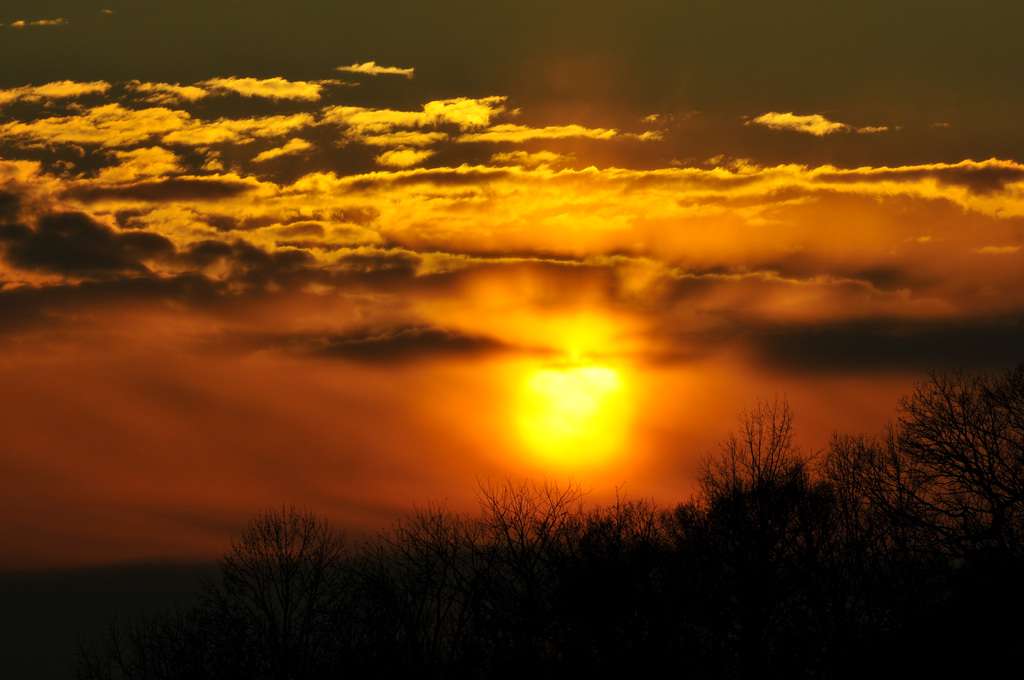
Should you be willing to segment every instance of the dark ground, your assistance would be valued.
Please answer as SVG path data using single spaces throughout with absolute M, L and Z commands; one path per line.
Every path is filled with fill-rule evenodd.
M 134 619 L 142 612 L 173 609 L 176 603 L 187 604 L 195 598 L 201 578 L 214 578 L 218 572 L 214 564 L 141 564 L 104 567 L 37 571 L 0 572 L 0 676 L 6 680 L 69 680 L 75 665 L 78 639 L 93 640 L 105 628 L 109 615 L 116 612 L 122 619 Z

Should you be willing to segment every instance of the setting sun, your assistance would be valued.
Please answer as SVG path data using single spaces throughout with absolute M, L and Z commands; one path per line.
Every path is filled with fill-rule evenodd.
M 608 367 L 588 365 L 571 365 L 564 367 L 549 367 L 535 371 L 524 381 L 517 416 L 520 434 L 529 450 L 542 465 L 575 468 L 592 466 L 607 462 L 620 451 L 625 437 L 628 421 L 627 405 L 622 378 L 618 372 Z

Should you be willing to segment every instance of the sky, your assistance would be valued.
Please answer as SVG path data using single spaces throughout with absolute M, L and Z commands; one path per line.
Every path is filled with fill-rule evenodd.
M 777 397 L 790 401 L 802 450 L 820 451 L 834 432 L 876 432 L 897 415 L 898 399 L 932 371 L 1006 369 L 1022 361 L 1024 259 L 1024 48 L 1019 38 L 1024 8 L 1018 1 L 754 2 L 389 0 L 381 2 L 174 2 L 14 0 L 0 6 L 0 476 L 0 571 L 211 559 L 254 512 L 288 502 L 308 507 L 355 531 L 374 531 L 428 501 L 471 512 L 477 483 L 512 478 L 576 481 L 603 503 L 619 492 L 671 504 L 689 497 L 698 459 L 727 437 L 742 410 Z

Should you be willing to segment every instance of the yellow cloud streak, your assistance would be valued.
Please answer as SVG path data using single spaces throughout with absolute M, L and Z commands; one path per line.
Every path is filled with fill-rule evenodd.
M 414 68 L 408 68 L 392 67 L 379 65 L 374 61 L 370 61 L 363 63 L 358 63 L 347 66 L 335 67 L 337 71 L 356 73 L 370 75 L 374 76 L 379 75 L 401 75 L 411 79 L 414 75 Z
M 388 109 L 374 109 L 350 106 L 327 107 L 323 112 L 323 122 L 346 126 L 356 136 L 387 133 L 396 128 L 408 128 L 430 126 L 442 124 L 453 124 L 464 130 L 487 126 L 493 117 L 505 111 L 504 105 L 505 97 L 495 96 L 483 98 L 461 98 L 431 101 L 424 105 L 422 111 L 399 111 Z
M 311 144 L 305 140 L 298 138 L 292 138 L 284 146 L 266 151 L 259 154 L 254 158 L 254 162 L 263 162 L 286 155 L 292 155 L 301 153 L 311 148 Z
M 884 126 L 870 126 L 857 128 L 846 124 L 831 121 L 819 114 L 803 115 L 798 115 L 791 113 L 768 112 L 748 122 L 777 130 L 786 130 L 822 136 L 838 132 L 877 133 L 889 130 Z
M 619 134 L 616 129 L 594 128 L 588 128 L 578 125 L 549 126 L 538 128 L 512 124 L 498 124 L 483 131 L 461 135 L 456 140 L 460 142 L 487 142 L 491 143 L 510 142 L 518 143 L 530 140 L 542 139 L 585 138 L 603 140 L 611 139 Z
M 41 119 L 29 123 L 13 122 L 0 125 L 0 135 L 29 142 L 73 144 L 94 144 L 106 147 L 125 147 L 143 143 L 154 137 L 159 137 L 164 143 L 200 146 L 218 143 L 246 143 L 257 138 L 282 136 L 315 123 L 313 116 L 307 113 L 246 119 L 220 119 L 213 121 L 202 121 L 192 118 L 187 112 L 161 107 L 153 107 L 137 110 L 127 109 L 116 103 L 90 109 L 81 115 Z
M 229 77 L 230 78 L 214 78 L 196 84 L 213 91 L 223 91 L 234 92 L 247 97 L 260 97 L 274 99 L 285 99 L 315 101 L 319 99 L 325 82 L 290 81 L 279 77 L 265 79 Z
M 181 101 L 193 102 L 210 95 L 208 90 L 194 85 L 184 86 L 176 84 L 131 81 L 130 86 L 137 91 L 148 95 L 148 100 L 156 103 L 169 104 Z
M 395 149 L 383 153 L 375 158 L 378 164 L 386 166 L 404 168 L 413 166 L 425 160 L 434 154 L 433 152 L 425 150 L 407 149 Z
M 29 21 L 21 20 L 14 21 L 9 25 L 13 28 L 36 27 L 43 27 L 67 25 L 70 22 L 63 18 L 57 18 L 53 19 L 46 19 Z
M 94 94 L 106 93 L 110 88 L 110 84 L 104 81 L 80 82 L 65 80 L 37 86 L 29 86 L 0 90 L 0 104 L 4 104 L 19 100 L 29 100 L 73 98 Z

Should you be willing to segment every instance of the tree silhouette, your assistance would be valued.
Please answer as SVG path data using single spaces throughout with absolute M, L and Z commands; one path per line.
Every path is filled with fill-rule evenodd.
M 797 674 L 821 663 L 822 638 L 831 628 L 825 557 L 831 548 L 833 516 L 829 489 L 812 478 L 810 460 L 794 444 L 793 414 L 786 400 L 776 397 L 740 414 L 740 431 L 727 437 L 717 454 L 702 459 L 699 492 L 694 510 L 676 516 L 691 521 L 688 549 L 700 554 L 698 571 L 704 578 L 702 611 L 708 644 L 705 650 L 721 676 L 751 677 L 754 673 Z
M 84 649 L 77 676 L 94 680 L 121 678 L 133 680 L 188 678 L 295 680 L 324 677 L 328 670 L 338 665 L 346 638 L 343 581 L 346 553 L 343 537 L 312 513 L 293 507 L 267 511 L 254 517 L 226 556 L 220 560 L 220 581 L 203 585 L 199 604 L 193 608 L 122 625 L 112 622 L 100 648 Z
M 1024 604 L 1021 579 L 1024 567 L 1024 364 L 996 376 L 959 370 L 946 374 L 933 374 L 900 401 L 898 417 L 879 437 L 836 437 L 829 455 L 830 477 L 842 481 L 844 503 L 859 514 L 849 525 L 861 533 L 861 566 L 886 577 L 888 589 L 875 578 L 875 612 L 885 612 L 901 645 L 928 659 L 941 652 L 945 670 L 974 668 L 1004 657 L 1011 648 L 1022 652 L 1019 640 L 1024 627 L 1006 624 Z M 989 649 L 987 654 L 953 654 L 952 650 Z
M 386 677 L 398 671 L 428 677 L 462 664 L 465 656 L 470 653 L 478 614 L 478 588 L 480 557 L 477 550 L 479 525 L 452 512 L 443 504 L 433 504 L 415 511 L 387 532 L 382 532 L 362 546 L 352 563 L 352 589 L 356 663 L 364 677 Z
M 213 644 L 232 653 L 222 653 L 223 674 L 229 677 L 280 679 L 319 678 L 332 665 L 343 615 L 343 594 L 339 588 L 346 555 L 343 537 L 310 511 L 301 511 L 292 507 L 279 511 L 269 510 L 253 518 L 220 564 L 221 577 L 219 583 L 208 585 L 203 595 L 202 614 L 208 621 Z
M 86 680 L 380 678 L 520 678 L 609 677 L 679 668 L 692 678 L 860 677 L 899 652 L 907 662 L 896 670 L 933 673 L 991 667 L 1024 657 L 1024 625 L 1011 622 L 1024 603 L 1024 366 L 995 377 L 961 372 L 933 376 L 901 401 L 897 420 L 877 436 L 835 434 L 825 455 L 807 456 L 795 445 L 793 413 L 784 398 L 762 401 L 740 413 L 738 430 L 701 461 L 696 494 L 663 512 L 651 502 L 619 499 L 610 507 L 586 507 L 580 486 L 526 483 L 481 484 L 478 515 L 458 514 L 442 503 L 425 506 L 351 550 L 325 521 L 308 512 L 285 507 L 256 515 L 220 562 L 220 579 L 204 585 L 196 607 L 112 625 L 98 646 L 83 650 L 78 677 Z

